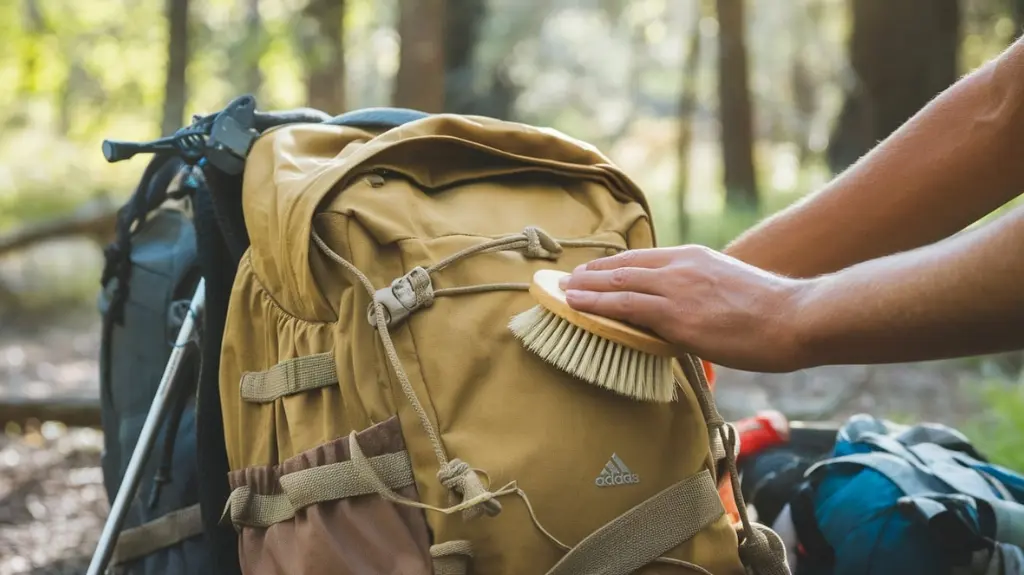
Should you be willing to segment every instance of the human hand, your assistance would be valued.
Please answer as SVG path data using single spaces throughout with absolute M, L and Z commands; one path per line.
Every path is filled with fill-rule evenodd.
M 796 320 L 800 297 L 809 282 L 775 275 L 708 248 L 689 244 L 688 246 L 632 250 L 581 265 L 561 283 L 568 304 L 574 309 L 620 320 L 651 330 L 679 347 L 681 352 L 692 353 L 710 362 L 737 369 L 765 372 L 788 372 L 804 367 Z

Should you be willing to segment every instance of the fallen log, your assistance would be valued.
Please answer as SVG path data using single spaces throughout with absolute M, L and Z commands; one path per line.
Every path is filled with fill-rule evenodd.
M 101 426 L 100 403 L 98 398 L 79 397 L 38 399 L 38 398 L 5 397 L 0 399 L 0 428 L 4 427 L 10 423 L 16 423 L 23 426 L 33 420 L 40 423 L 47 421 L 58 421 L 69 427 L 88 427 L 97 428 Z
M 106 199 L 92 200 L 70 214 L 27 224 L 0 235 L 0 256 L 47 241 L 77 236 L 85 236 L 102 243 L 108 242 L 114 237 L 118 206 Z

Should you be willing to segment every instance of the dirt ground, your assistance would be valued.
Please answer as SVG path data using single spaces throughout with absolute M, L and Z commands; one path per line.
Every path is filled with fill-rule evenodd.
M 0 437 L 0 575 L 84 573 L 108 510 L 99 462 L 102 439 L 100 432 L 87 429 L 68 429 L 58 424 L 48 423 L 25 430 L 11 425 Z M 978 376 L 958 363 L 938 363 L 873 367 L 841 366 L 784 375 L 762 375 L 718 369 L 718 405 L 724 416 L 736 418 L 760 409 L 775 408 L 801 419 L 835 419 L 860 411 L 958 424 L 980 408 L 969 399 L 972 380 Z M 35 397 L 96 395 L 99 327 L 94 316 L 62 315 L 48 323 L 0 322 L 0 397 L 20 394 Z
M 102 482 L 100 463 L 102 435 L 98 430 L 73 428 L 50 422 L 35 426 L 8 425 L 0 439 L 0 575 L 31 574 L 50 575 L 84 573 L 109 508 Z M 60 324 L 30 326 L 26 322 L 7 320 L 0 329 L 0 397 L 24 396 L 33 397 L 95 395 L 97 390 L 97 353 L 99 342 L 98 325 L 90 315 L 63 317 Z

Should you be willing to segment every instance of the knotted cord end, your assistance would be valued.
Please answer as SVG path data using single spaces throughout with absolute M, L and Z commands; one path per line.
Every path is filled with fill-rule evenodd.
M 789 575 L 790 571 L 787 559 L 785 545 L 778 534 L 764 526 L 752 523 L 739 545 L 739 553 L 742 561 L 755 575 Z
M 562 246 L 555 239 L 542 229 L 535 226 L 528 226 L 523 230 L 523 234 L 526 238 L 527 242 L 525 249 L 525 255 L 530 258 L 537 258 L 553 260 L 558 258 L 562 254 L 563 250 Z
M 479 477 L 469 465 L 460 459 L 454 459 L 440 466 L 437 476 L 440 482 L 453 494 L 460 494 L 463 502 L 483 496 L 495 496 L 485 488 Z M 477 504 L 464 510 L 463 514 L 464 520 L 470 520 L 478 516 L 482 512 L 492 517 L 498 515 L 502 509 L 500 502 L 492 498 L 487 498 L 482 500 Z

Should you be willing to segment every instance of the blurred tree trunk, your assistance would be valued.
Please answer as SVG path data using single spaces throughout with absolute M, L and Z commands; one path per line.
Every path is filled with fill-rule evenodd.
M 801 166 L 805 165 L 811 156 L 812 133 L 815 114 L 817 110 L 818 86 L 820 82 L 811 70 L 808 55 L 814 53 L 814 47 L 819 45 L 818 37 L 823 26 L 823 2 L 819 0 L 805 0 L 799 9 L 805 15 L 794 22 L 792 31 L 794 44 L 797 48 L 793 51 L 789 72 L 789 80 L 792 93 L 797 126 L 799 162 Z
M 757 209 L 759 205 L 759 196 L 753 157 L 754 140 L 752 110 L 748 79 L 748 61 L 745 40 L 745 0 L 716 0 L 719 25 L 718 40 L 718 65 L 719 79 L 718 86 L 721 127 L 721 139 L 727 204 L 731 207 L 746 210 Z
M 960 7 L 957 0 L 852 0 L 852 30 L 848 50 L 855 84 L 847 92 L 845 101 L 829 144 L 828 159 L 831 170 L 838 173 L 853 163 L 880 141 L 886 138 L 942 91 L 957 80 L 961 22 Z
M 797 143 L 800 166 L 806 164 L 811 154 L 811 132 L 817 97 L 817 85 L 807 63 L 805 54 L 797 49 L 790 64 L 789 75 L 790 85 L 793 96 L 794 111 L 796 115 L 797 129 L 799 139 Z
M 263 82 L 263 76 L 260 69 L 260 61 L 266 49 L 266 32 L 263 26 L 262 18 L 259 6 L 259 0 L 245 0 L 246 14 L 246 34 L 243 44 L 243 51 L 245 58 L 245 74 L 241 84 L 244 92 L 255 95 L 259 92 Z
M 677 224 L 680 244 L 686 242 L 689 235 L 689 221 L 686 203 L 689 188 L 690 158 L 692 146 L 693 121 L 697 106 L 697 80 L 699 71 L 701 40 L 700 20 L 703 13 L 701 9 L 702 2 L 698 1 L 696 5 L 694 26 L 690 33 L 686 54 L 683 63 L 678 114 L 679 118 L 679 129 L 677 143 Z
M 344 22 L 345 4 L 344 0 L 310 0 L 303 12 L 301 36 L 306 68 L 307 106 L 335 115 L 343 113 L 345 106 Z
M 476 65 L 475 59 L 488 11 L 488 0 L 446 0 L 445 5 L 445 88 L 444 111 L 453 113 L 482 115 L 507 120 L 513 119 L 513 106 L 521 90 L 510 77 L 507 63 L 499 62 L 492 70 L 481 70 Z M 480 76 L 487 73 L 486 79 Z
M 66 134 L 71 130 L 72 124 L 73 108 L 78 92 L 89 77 L 88 73 L 83 64 L 82 54 L 72 48 L 65 54 L 69 61 L 67 75 L 58 93 L 57 109 L 58 113 L 58 129 L 60 134 Z
M 20 51 L 22 59 L 20 81 L 14 89 L 21 99 L 27 99 L 40 91 L 40 74 L 45 65 L 42 59 L 42 47 L 46 38 L 53 35 L 53 29 L 47 21 L 38 0 L 26 0 L 22 17 L 26 39 Z M 62 56 L 66 59 L 67 71 L 65 78 L 56 92 L 57 132 L 65 135 L 71 130 L 72 109 L 77 91 L 82 83 L 89 78 L 83 63 L 83 54 L 77 49 L 76 42 L 62 41 L 60 43 Z M 20 115 L 16 111 L 14 117 Z
M 21 99 L 36 93 L 38 89 L 41 61 L 41 38 L 46 29 L 46 25 L 39 4 L 37 0 L 26 0 L 24 4 L 23 19 L 24 31 L 28 39 L 22 46 L 22 51 L 20 81 L 16 91 Z
M 189 20 L 189 0 L 166 0 L 166 11 L 169 28 L 168 49 L 168 64 L 166 69 L 165 92 L 161 125 L 162 135 L 168 135 L 181 128 L 185 121 L 185 109 L 187 97 L 186 72 L 189 56 L 188 26 Z
M 492 73 L 491 92 L 491 97 L 490 101 L 493 108 L 489 115 L 503 119 L 516 120 L 515 104 L 521 92 L 522 88 L 513 80 L 509 65 L 504 63 Z
M 393 102 L 395 106 L 410 108 L 433 113 L 445 111 L 445 91 L 446 13 L 446 0 L 400 0 L 400 12 L 398 29 L 401 39 L 399 70 L 394 85 Z
M 1024 0 L 1011 0 L 1012 8 L 1012 14 L 1015 27 L 1014 39 L 1019 38 L 1024 31 Z
M 486 12 L 485 0 L 447 0 L 445 8 L 445 43 L 444 47 L 445 83 L 444 108 L 446 112 L 465 114 L 478 113 L 479 105 L 476 87 L 476 72 L 474 64 L 474 58 Z
M 229 69 L 228 73 L 231 85 L 241 91 L 258 97 L 263 81 L 263 76 L 260 69 L 260 62 L 267 49 L 268 43 L 268 35 L 264 26 L 259 4 L 259 0 L 238 0 L 244 15 L 244 33 L 229 47 L 228 56 L 232 65 Z

